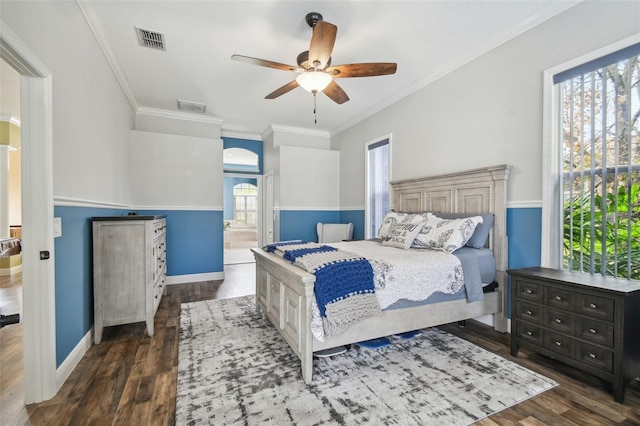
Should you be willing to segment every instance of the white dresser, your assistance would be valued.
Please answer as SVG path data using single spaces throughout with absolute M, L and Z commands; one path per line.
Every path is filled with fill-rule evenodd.
M 94 323 L 95 343 L 99 344 L 102 339 L 103 327 L 145 321 L 149 337 L 154 335 L 154 317 L 164 291 L 166 278 L 166 216 L 135 216 L 92 217 L 93 235 L 93 255 Z

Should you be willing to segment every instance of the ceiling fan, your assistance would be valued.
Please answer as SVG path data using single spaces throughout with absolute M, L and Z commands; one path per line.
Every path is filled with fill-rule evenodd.
M 395 74 L 398 64 L 385 62 L 381 63 L 360 63 L 331 66 L 331 55 L 336 37 L 337 27 L 329 22 L 324 21 L 320 13 L 313 12 L 306 15 L 306 22 L 313 30 L 309 50 L 301 53 L 297 56 L 297 66 L 289 65 L 262 59 L 234 54 L 231 59 L 243 62 L 275 69 L 299 73 L 296 79 L 277 89 L 264 98 L 269 99 L 274 99 L 300 86 L 315 95 L 320 90 L 338 104 L 342 104 L 350 99 L 345 92 L 333 79 L 340 78 L 365 77 Z

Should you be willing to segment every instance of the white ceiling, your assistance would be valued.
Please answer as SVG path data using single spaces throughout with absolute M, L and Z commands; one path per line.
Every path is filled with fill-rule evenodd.
M 504 1 L 492 0 L 456 1 L 203 1 L 92 1 L 79 3 L 135 107 L 177 111 L 177 99 L 207 104 L 206 116 L 223 119 L 223 132 L 260 135 L 272 124 L 325 131 L 334 134 L 363 119 L 462 65 L 574 5 L 576 1 Z M 396 75 L 336 80 L 351 98 L 345 104 L 337 105 L 323 94 L 317 96 L 317 124 L 314 124 L 313 95 L 298 88 L 274 100 L 263 99 L 267 94 L 294 79 L 297 74 L 230 60 L 234 53 L 294 65 L 298 53 L 308 49 L 312 31 L 305 22 L 305 14 L 318 11 L 325 19 L 339 27 L 332 57 L 332 65 L 362 62 L 398 62 Z M 140 47 L 134 30 L 135 26 L 163 33 L 166 41 L 166 52 Z

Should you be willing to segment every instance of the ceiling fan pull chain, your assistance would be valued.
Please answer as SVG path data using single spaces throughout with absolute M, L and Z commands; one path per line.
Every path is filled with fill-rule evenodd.
M 314 100 L 314 111 L 313 109 L 314 115 L 314 124 L 317 124 L 317 116 L 316 109 L 317 111 L 316 98 L 316 91 L 313 92 Z

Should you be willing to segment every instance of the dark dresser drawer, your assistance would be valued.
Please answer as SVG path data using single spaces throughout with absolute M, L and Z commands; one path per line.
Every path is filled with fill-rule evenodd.
M 614 337 L 614 329 L 613 325 L 593 320 L 582 318 L 578 318 L 576 326 L 576 336 L 588 341 L 610 347 L 613 347 Z
M 519 299 L 535 302 L 543 302 L 544 293 L 543 295 L 544 288 L 538 284 L 525 280 L 518 280 L 516 286 L 516 294 Z
M 561 309 L 567 311 L 575 311 L 575 306 L 576 296 L 574 292 L 553 287 L 545 287 L 545 304 L 553 308 Z
M 543 324 L 553 330 L 574 335 L 575 329 L 575 319 L 574 314 L 555 310 L 545 309 L 544 312 L 544 317 Z
M 542 320 L 543 308 L 539 306 L 523 302 L 517 302 L 515 315 L 522 319 L 533 323 L 540 324 Z
M 553 352 L 572 358 L 576 358 L 576 351 L 577 345 L 576 341 L 571 338 L 561 334 L 550 332 L 545 332 L 544 336 L 544 347 Z
M 585 294 L 579 294 L 577 297 L 577 312 L 596 318 L 602 319 L 608 321 L 613 321 L 614 315 L 614 300 L 608 298 Z
M 608 372 L 613 372 L 613 352 L 593 345 L 581 343 L 578 348 L 578 360 L 590 366 Z
M 516 335 L 524 340 L 541 346 L 544 344 L 543 337 L 543 329 L 537 326 L 522 322 L 517 323 Z

